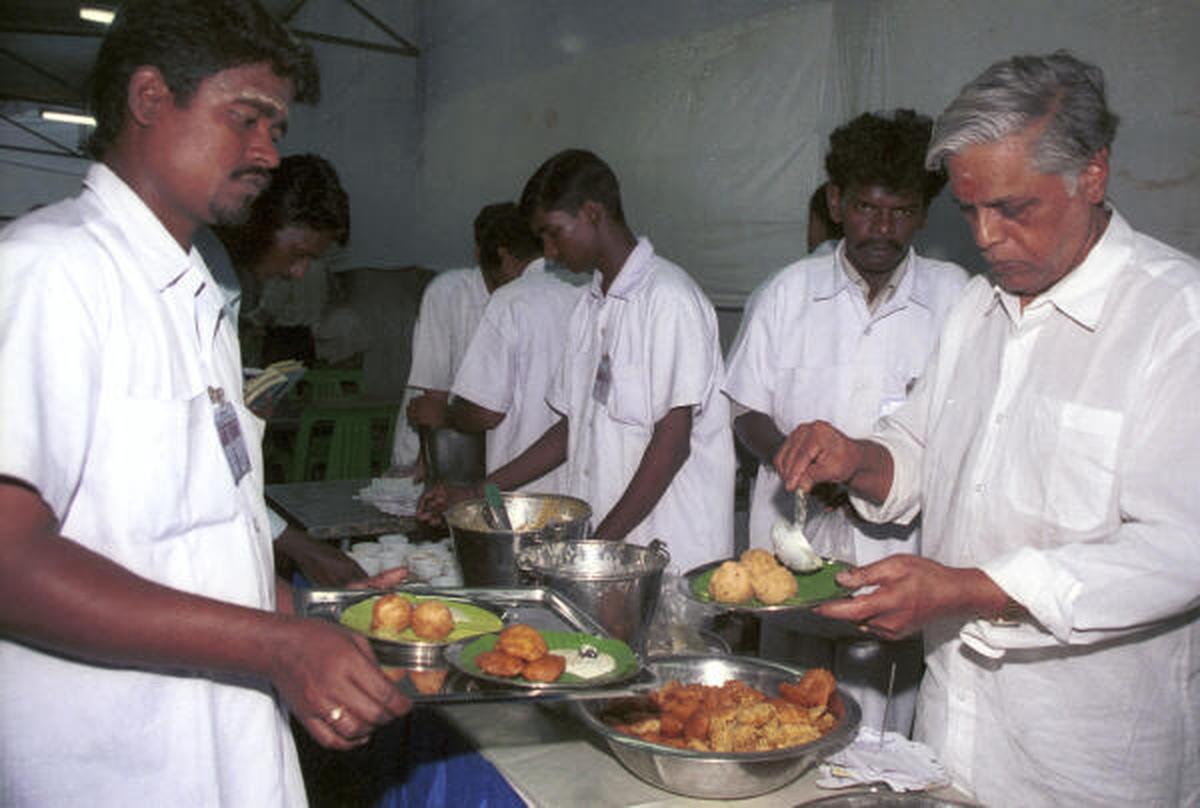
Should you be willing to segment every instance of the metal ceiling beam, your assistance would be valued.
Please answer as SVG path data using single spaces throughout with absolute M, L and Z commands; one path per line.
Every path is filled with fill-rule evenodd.
M 286 24 L 306 5 L 307 0 L 298 0 L 280 16 L 280 21 Z
M 374 15 L 355 0 L 342 0 L 348 5 L 395 41 L 410 51 L 407 55 L 418 56 L 420 52 L 417 47 L 396 32 L 379 18 Z
M 408 47 L 396 46 L 343 37 L 298 29 L 293 27 L 290 31 L 300 38 L 361 49 L 414 57 L 418 56 L 420 52 Z
M 67 146 L 22 123 L 3 113 L 0 113 L 0 119 L 32 136 L 61 150 L 58 154 L 61 156 L 84 157 L 83 153 L 73 148 Z
M 14 53 L 7 48 L 0 47 L 0 55 L 3 55 L 43 77 L 51 80 L 70 91 L 73 96 L 78 97 L 82 95 L 80 89 L 55 74 L 24 58 Z
M 34 154 L 75 159 L 90 160 L 88 156 L 81 153 L 72 153 L 68 154 L 56 150 L 44 149 L 14 145 L 0 144 L 0 150 Z

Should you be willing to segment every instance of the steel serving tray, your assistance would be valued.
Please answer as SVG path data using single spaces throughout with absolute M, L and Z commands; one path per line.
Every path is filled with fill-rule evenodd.
M 473 677 L 448 664 L 447 654 L 454 654 L 469 640 L 447 645 L 427 643 L 400 643 L 369 638 L 380 663 L 405 694 L 415 702 L 448 704 L 493 701 L 574 701 L 631 695 L 657 686 L 657 680 L 644 666 L 640 657 L 638 675 L 614 685 L 569 689 L 506 685 Z M 470 602 L 500 615 L 503 624 L 524 623 L 542 631 L 580 632 L 607 639 L 611 636 L 598 622 L 557 590 L 540 587 L 512 587 L 444 588 L 411 585 L 387 589 L 296 589 L 294 595 L 296 614 L 339 622 L 343 610 L 365 599 L 395 591 L 428 597 Z

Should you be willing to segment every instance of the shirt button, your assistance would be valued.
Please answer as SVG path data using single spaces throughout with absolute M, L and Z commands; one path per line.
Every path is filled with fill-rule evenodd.
M 1000 424 L 1004 423 L 1006 419 L 1006 415 L 1003 413 L 998 413 L 995 417 L 995 423 Z
M 985 487 L 984 483 L 975 483 L 975 492 L 981 493 L 984 491 Z

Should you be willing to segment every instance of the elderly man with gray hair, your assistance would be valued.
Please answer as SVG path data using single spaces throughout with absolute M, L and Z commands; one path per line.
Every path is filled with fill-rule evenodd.
M 959 785 L 987 805 L 1200 805 L 1200 503 L 1196 483 L 1200 461 L 1200 262 L 1134 230 L 1105 198 L 1115 124 L 1100 69 L 1060 52 L 998 62 L 965 87 L 936 123 L 926 162 L 948 169 L 950 187 L 991 270 L 970 283 L 946 322 L 938 348 L 904 408 L 883 419 L 870 439 L 851 440 L 821 421 L 797 427 L 774 459 L 789 489 L 831 480 L 848 484 L 858 513 L 875 522 L 923 519 L 923 556 L 894 556 L 843 574 L 840 582 L 864 594 L 818 608 L 823 615 L 857 622 L 864 630 L 895 638 L 923 628 L 928 666 L 918 708 L 916 735 L 932 746 Z

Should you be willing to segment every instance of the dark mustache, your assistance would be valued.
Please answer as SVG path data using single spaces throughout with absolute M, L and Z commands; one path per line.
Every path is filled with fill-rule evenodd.
M 895 251 L 901 250 L 902 246 L 899 242 L 891 239 L 869 239 L 858 242 L 857 245 L 860 248 L 870 248 L 883 246 L 888 247 Z
M 266 170 L 258 167 L 249 167 L 241 169 L 235 170 L 231 176 L 234 180 L 249 176 L 258 176 L 269 183 L 271 177 L 270 173 Z

